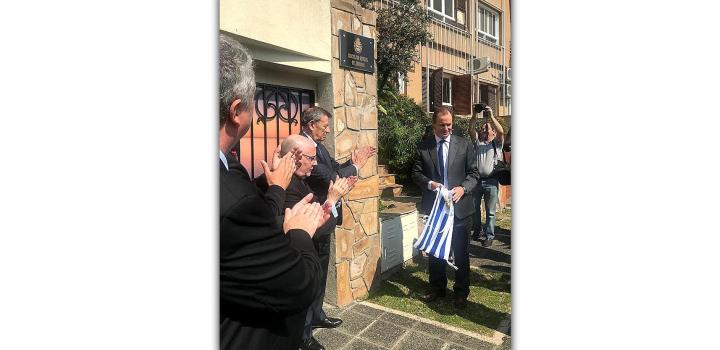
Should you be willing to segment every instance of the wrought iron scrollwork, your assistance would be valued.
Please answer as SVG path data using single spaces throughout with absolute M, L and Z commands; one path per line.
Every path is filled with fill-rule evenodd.
M 294 125 L 298 124 L 297 116 L 301 108 L 301 100 L 295 95 L 301 92 L 294 92 L 289 89 L 268 85 L 264 85 L 258 84 L 258 90 L 255 97 L 255 106 L 256 114 L 258 118 L 256 123 L 266 123 L 273 120 L 277 117 L 283 121 Z

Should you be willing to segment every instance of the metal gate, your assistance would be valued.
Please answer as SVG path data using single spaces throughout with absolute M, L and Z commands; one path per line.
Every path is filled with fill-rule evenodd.
M 303 111 L 315 104 L 315 91 L 303 89 L 258 83 L 256 87 L 253 116 L 251 128 L 240 141 L 237 148 L 233 150 L 243 166 L 247 169 L 251 177 L 255 178 L 263 173 L 263 169 L 260 163 L 263 159 L 269 163 L 275 149 L 287 136 L 300 133 L 300 116 Z

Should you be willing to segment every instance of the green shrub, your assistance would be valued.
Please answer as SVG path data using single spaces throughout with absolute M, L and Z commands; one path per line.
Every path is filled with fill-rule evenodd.
M 453 129 L 452 134 L 458 136 L 464 137 L 469 139 L 468 126 L 469 128 L 469 119 L 462 118 L 455 116 L 453 119 Z
M 387 165 L 390 171 L 396 174 L 396 181 L 405 184 L 409 183 L 410 173 L 415 157 L 416 147 L 430 122 L 430 118 L 414 100 L 402 95 L 398 96 L 390 93 L 384 93 L 378 102 L 387 113 L 379 113 L 378 120 L 378 138 L 379 146 L 378 155 L 380 164 Z

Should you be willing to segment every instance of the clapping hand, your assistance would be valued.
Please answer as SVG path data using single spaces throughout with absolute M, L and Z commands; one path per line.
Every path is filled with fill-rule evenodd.
M 276 147 L 275 152 L 274 150 L 272 164 L 270 168 L 271 170 L 275 170 L 279 165 L 282 159 L 280 156 L 280 152 L 281 148 L 280 147 Z M 300 162 L 302 154 L 302 150 L 297 146 L 294 146 L 290 152 L 288 152 L 293 154 L 295 159 L 296 167 L 300 167 Z
M 286 234 L 293 229 L 298 229 L 306 231 L 311 237 L 313 237 L 317 228 L 323 224 L 329 217 L 322 210 L 318 203 L 309 203 L 313 196 L 311 192 L 291 208 L 285 209 L 285 216 L 283 224 L 283 230 Z
M 289 152 L 281 158 L 279 156 L 279 147 L 273 155 L 273 165 L 272 170 L 264 160 L 261 160 L 261 164 L 266 175 L 268 186 L 277 185 L 285 189 L 286 189 L 291 179 L 293 174 L 297 167 L 295 155 L 293 151 Z
M 352 154 L 352 163 L 360 168 L 362 168 L 368 159 L 372 156 L 376 154 L 376 149 L 369 145 L 367 145 L 360 148 L 354 150 Z
M 359 179 L 357 176 L 349 176 L 348 178 L 347 176 L 348 182 L 348 184 L 350 187 L 348 192 L 352 190 Z
M 327 201 L 334 205 L 337 201 L 339 199 L 348 193 L 349 193 L 353 186 L 355 181 L 351 180 L 351 178 L 341 178 L 337 175 L 335 181 L 331 181 L 329 185 L 328 190 Z

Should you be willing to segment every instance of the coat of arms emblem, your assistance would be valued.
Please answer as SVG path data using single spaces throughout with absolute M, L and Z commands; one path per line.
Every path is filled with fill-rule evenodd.
M 354 42 L 354 50 L 356 54 L 360 54 L 362 51 L 362 43 L 358 37 L 357 36 Z

